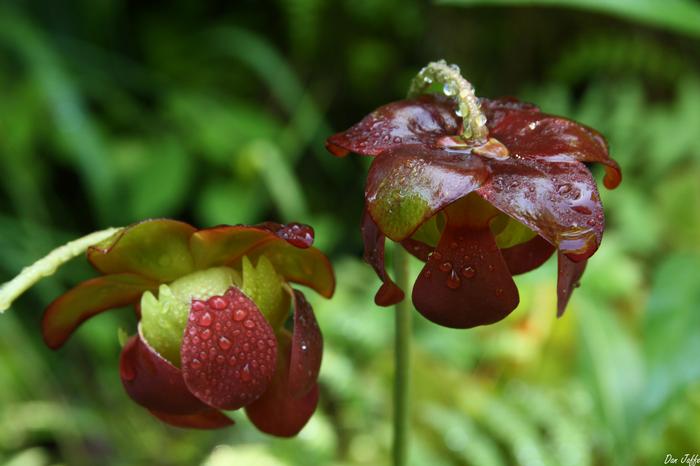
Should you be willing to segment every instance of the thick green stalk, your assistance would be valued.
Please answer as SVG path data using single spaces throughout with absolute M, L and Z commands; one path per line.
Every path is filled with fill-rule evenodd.
M 394 392 L 394 433 L 392 450 L 394 466 L 404 466 L 408 464 L 409 428 L 410 400 L 410 350 L 412 307 L 409 295 L 395 306 L 395 369 Z M 407 293 L 409 292 L 408 273 L 408 253 L 397 243 L 394 253 L 395 280 L 398 286 Z

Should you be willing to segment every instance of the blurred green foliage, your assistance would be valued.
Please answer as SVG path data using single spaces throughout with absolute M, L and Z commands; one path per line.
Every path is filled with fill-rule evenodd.
M 385 102 L 402 98 L 412 75 L 426 62 L 443 57 L 458 64 L 482 96 L 515 95 L 595 127 L 606 135 L 626 177 L 618 190 L 603 193 L 609 227 L 563 319 L 555 320 L 555 263 L 520 278 L 521 307 L 501 324 L 466 332 L 440 328 L 415 315 L 412 465 L 661 465 L 667 454 L 700 453 L 700 176 L 700 4 L 696 1 L 451 1 L 434 5 L 399 0 L 236 2 L 36 1 L 0 3 L 0 279 L 9 279 L 21 268 L 70 238 L 111 225 L 122 225 L 147 217 L 172 216 L 199 225 L 295 220 L 315 225 L 319 244 L 337 265 L 338 290 L 333 300 L 312 299 L 326 339 L 320 408 L 296 440 L 264 438 L 239 414 L 235 428 L 217 432 L 182 431 L 163 426 L 127 399 L 118 379 L 118 326 L 134 332 L 133 313 L 127 310 L 104 314 L 82 327 L 64 349 L 52 353 L 42 344 L 37 327 L 43 309 L 52 298 L 91 273 L 80 259 L 34 289 L 0 319 L 0 462 L 17 466 L 72 465 L 378 465 L 387 464 L 390 437 L 392 313 L 371 304 L 378 280 L 360 260 L 359 225 L 366 159 L 334 159 L 324 151 L 323 140 Z

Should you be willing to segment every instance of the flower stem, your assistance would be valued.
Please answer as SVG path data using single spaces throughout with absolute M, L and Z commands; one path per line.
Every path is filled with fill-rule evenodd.
M 23 269 L 16 277 L 0 286 L 0 314 L 9 308 L 15 299 L 43 278 L 54 274 L 58 268 L 73 258 L 85 252 L 89 247 L 106 239 L 117 233 L 121 228 L 109 228 L 105 230 L 94 232 L 81 238 L 77 239 L 55 249 L 46 256 L 38 260 L 33 264 Z
M 392 450 L 394 466 L 404 466 L 408 464 L 408 434 L 410 374 L 410 344 L 412 311 L 409 297 L 395 305 L 395 369 L 394 392 L 394 423 L 393 430 L 394 434 Z M 408 253 L 397 243 L 394 253 L 395 280 L 398 286 L 407 293 L 409 288 L 408 277 Z

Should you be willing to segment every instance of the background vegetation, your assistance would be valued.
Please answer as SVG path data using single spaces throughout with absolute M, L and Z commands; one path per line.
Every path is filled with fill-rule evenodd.
M 240 414 L 236 428 L 217 432 L 191 432 L 164 427 L 127 399 L 118 380 L 118 326 L 134 331 L 133 313 L 127 310 L 105 314 L 87 323 L 61 351 L 51 352 L 43 345 L 37 328 L 43 308 L 51 299 L 92 272 L 81 259 L 37 287 L 0 318 L 0 461 L 14 466 L 73 465 L 383 465 L 389 456 L 392 313 L 371 304 L 378 280 L 361 261 L 358 228 L 366 162 L 358 157 L 338 160 L 325 153 L 322 141 L 379 105 L 403 97 L 410 77 L 426 62 L 442 57 L 458 64 L 482 96 L 514 95 L 537 103 L 546 111 L 574 117 L 604 132 L 626 176 L 619 190 L 603 193 L 609 227 L 564 318 L 555 320 L 555 263 L 520 278 L 521 307 L 502 323 L 469 332 L 435 327 L 416 314 L 412 455 L 414 465 L 540 466 L 659 465 L 668 454 L 700 453 L 700 90 L 700 3 L 692 0 L 597 2 L 593 0 L 453 0 L 439 4 L 393 0 L 237 2 L 38 1 L 0 3 L 0 281 L 66 240 L 109 225 L 122 225 L 148 217 L 175 217 L 202 226 L 270 220 L 311 222 L 316 228 L 318 243 L 336 263 L 339 286 L 333 301 L 313 300 L 326 338 L 320 408 L 296 440 L 277 440 L 259 435 Z

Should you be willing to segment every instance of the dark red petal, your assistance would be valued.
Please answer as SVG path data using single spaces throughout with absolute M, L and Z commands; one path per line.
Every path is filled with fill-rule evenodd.
M 403 100 L 384 105 L 347 130 L 332 136 L 326 142 L 327 149 L 336 156 L 345 156 L 351 151 L 362 155 L 375 156 L 393 148 L 408 144 L 417 144 L 431 146 L 442 136 L 459 134 L 462 119 L 455 116 L 456 105 L 454 100 L 440 95 L 431 94 L 421 96 L 417 99 Z
M 580 279 L 585 269 L 587 263 L 586 259 L 575 263 L 559 251 L 558 256 L 558 267 L 557 296 L 558 300 L 557 307 L 558 310 L 557 315 L 562 316 L 565 310 L 574 288 L 578 287 Z
M 193 259 L 189 249 L 190 236 L 197 230 L 193 227 L 183 222 L 167 219 L 155 219 L 137 223 L 125 228 L 112 237 L 88 249 L 87 256 L 92 265 L 103 274 L 130 273 L 138 274 L 157 281 L 168 282 L 176 279 L 194 270 Z
M 519 301 L 518 291 L 488 226 L 477 228 L 462 225 L 451 220 L 448 212 L 446 225 L 436 249 L 422 270 L 413 288 L 413 302 L 417 310 L 428 319 L 440 325 L 456 328 L 468 328 L 493 323 L 502 319 L 515 309 Z
M 282 333 L 280 339 L 279 354 L 277 360 L 277 370 L 268 390 L 257 400 L 245 407 L 248 418 L 262 431 L 269 434 L 284 437 L 290 437 L 296 435 L 305 425 L 315 410 L 318 402 L 319 394 L 318 384 L 314 384 L 306 394 L 299 398 L 292 396 L 289 383 L 290 345 L 288 333 Z
M 586 258 L 593 254 L 600 244 L 604 227 L 604 215 L 597 187 L 589 171 L 582 163 L 575 161 L 555 161 L 551 159 L 518 158 L 512 155 L 509 159 L 500 161 L 491 160 L 492 179 L 490 183 L 478 189 L 477 193 L 497 208 L 527 226 L 574 260 Z
M 404 293 L 392 280 L 386 270 L 385 265 L 385 237 L 378 228 L 365 208 L 363 215 L 361 231 L 364 244 L 364 261 L 373 267 L 378 276 L 382 280 L 382 284 L 375 296 L 375 303 L 380 306 L 389 306 L 398 303 L 404 299 Z
M 130 274 L 114 274 L 91 279 L 83 282 L 57 298 L 46 309 L 42 322 L 42 331 L 44 340 L 49 347 L 55 349 L 63 345 L 74 330 L 87 319 L 103 311 L 127 305 L 136 302 L 145 291 L 157 289 L 158 283 L 138 275 Z
M 589 127 L 565 118 L 541 113 L 535 107 L 518 105 L 516 101 L 511 100 L 505 101 L 481 99 L 481 104 L 486 117 L 490 135 L 506 145 L 511 153 L 520 157 L 533 158 L 547 157 L 554 158 L 570 158 L 583 162 L 595 162 L 604 164 L 607 172 L 604 181 L 606 188 L 613 189 L 621 182 L 621 172 L 617 163 L 610 158 L 607 143 L 600 133 Z
M 232 287 L 222 296 L 211 297 L 206 301 L 193 300 L 181 347 L 181 363 L 185 384 L 195 396 L 212 407 L 229 410 L 237 409 L 257 399 L 267 388 L 273 376 L 276 360 L 276 342 L 273 330 L 255 304 L 238 288 Z
M 365 196 L 369 213 L 382 232 L 393 241 L 401 241 L 409 237 L 423 223 L 447 205 L 463 197 L 483 185 L 489 179 L 489 169 L 482 159 L 469 153 L 426 148 L 417 144 L 394 149 L 373 160 L 368 176 Z
M 421 241 L 411 238 L 407 238 L 402 241 L 401 244 L 404 248 L 407 251 L 415 257 L 424 262 L 426 262 L 435 248 Z
M 323 339 L 312 308 L 301 291 L 294 290 L 294 321 L 289 374 L 289 389 L 292 396 L 297 398 L 306 395 L 316 382 L 321 364 L 323 348 Z
M 181 370 L 163 358 L 145 342 L 140 335 L 129 338 L 121 353 L 119 365 L 121 381 L 128 395 L 137 403 L 151 410 L 176 415 L 188 415 L 209 408 L 192 394 L 185 384 Z
M 502 249 L 501 253 L 512 275 L 522 274 L 530 271 L 545 263 L 553 253 L 555 249 L 551 244 L 538 235 L 524 243 L 513 246 L 509 248 Z
M 234 421 L 219 411 L 211 408 L 196 413 L 188 414 L 173 414 L 149 410 L 152 415 L 161 421 L 175 427 L 181 428 L 204 429 L 217 429 L 233 425 Z
M 311 234 L 310 227 L 296 229 L 292 223 L 286 226 L 267 222 L 261 226 L 222 226 L 200 230 L 192 236 L 190 245 L 197 267 L 201 269 L 225 265 L 235 265 L 245 254 L 255 263 L 260 255 L 266 255 L 273 264 L 277 272 L 288 280 L 311 287 L 325 297 L 332 296 L 335 285 L 335 280 L 332 267 L 325 255 L 315 248 L 307 246 Z
M 274 222 L 265 222 L 254 226 L 256 227 L 266 229 L 270 231 L 297 248 L 305 249 L 312 246 L 314 239 L 314 231 L 312 227 L 308 225 L 297 223 L 281 224 Z

